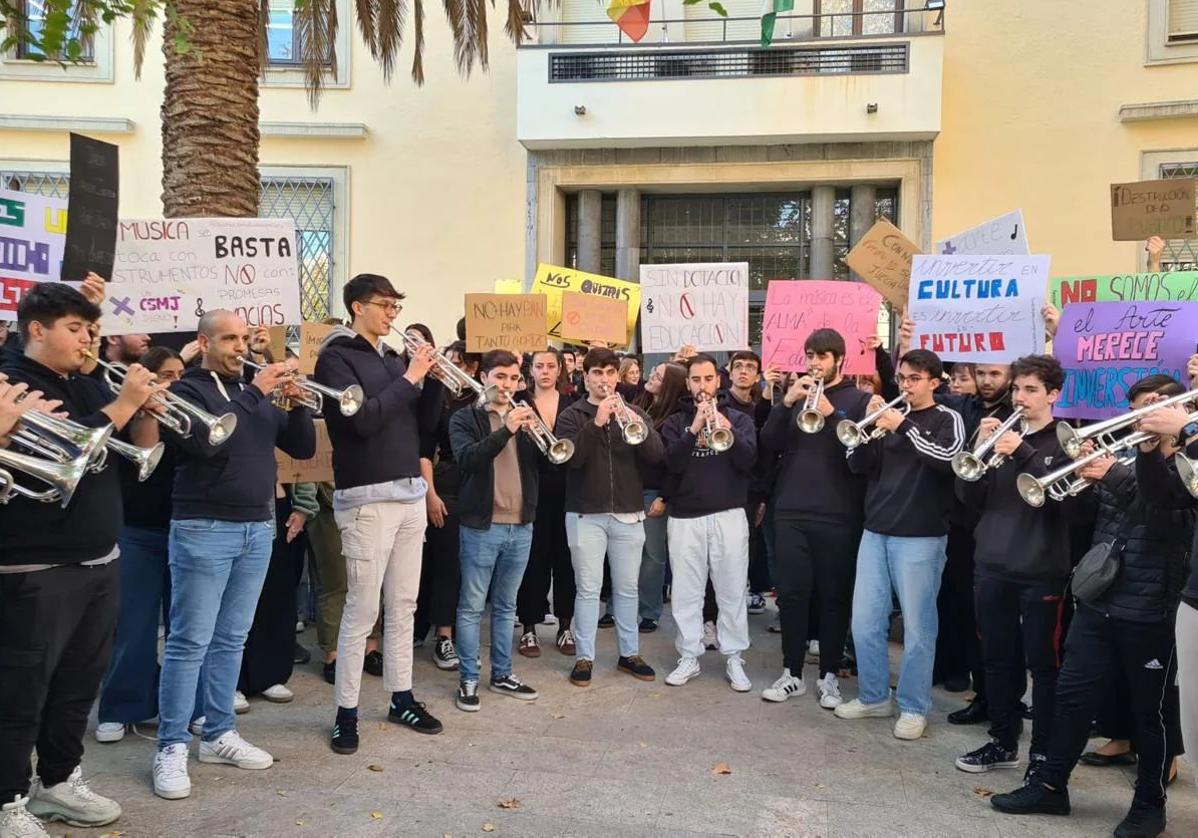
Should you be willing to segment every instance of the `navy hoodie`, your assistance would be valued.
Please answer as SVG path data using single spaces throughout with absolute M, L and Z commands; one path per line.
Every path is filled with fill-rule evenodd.
M 172 520 L 203 519 L 237 522 L 260 522 L 274 519 L 277 470 L 274 450 L 276 446 L 295 459 L 309 459 L 316 454 L 316 437 L 312 417 L 306 408 L 298 407 L 288 412 L 275 407 L 270 398 L 240 378 L 219 377 L 225 393 L 218 386 L 218 373 L 198 367 L 186 370 L 180 380 L 171 387 L 171 392 L 213 415 L 231 413 L 238 418 L 234 433 L 219 446 L 210 446 L 205 429 L 197 427 L 186 439 L 164 429 L 163 436 L 178 448 L 172 504 Z
M 732 509 L 742 509 L 746 504 L 757 452 L 756 429 L 750 416 L 742 411 L 730 408 L 722 392 L 718 400 L 719 411 L 731 424 L 734 437 L 733 444 L 727 452 L 717 453 L 706 446 L 703 433 L 696 435 L 689 432 L 696 413 L 696 404 L 689 397 L 680 403 L 680 408 L 667 419 L 661 430 L 668 476 L 666 495 L 669 499 L 669 515 L 675 518 L 696 518 Z

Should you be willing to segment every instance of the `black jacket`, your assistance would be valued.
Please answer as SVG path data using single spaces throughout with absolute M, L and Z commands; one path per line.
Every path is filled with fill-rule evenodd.
M 59 502 L 43 503 L 14 495 L 7 504 L 0 504 L 0 565 L 53 564 L 73 564 L 102 558 L 112 552 L 122 523 L 122 511 L 119 472 L 113 460 L 118 456 L 109 450 L 106 467 L 99 473 L 88 472 L 81 480 L 69 505 L 64 510 Z M 100 410 L 114 399 L 109 389 L 97 378 L 81 375 L 62 376 L 22 354 L 7 353 L 0 369 L 12 383 L 27 383 L 31 390 L 41 390 L 46 398 L 62 400 L 61 410 L 71 421 L 90 427 L 104 427 L 112 421 Z M 38 492 L 51 487 L 15 468 L 4 467 L 20 485 Z M 18 446 L 9 446 L 14 453 L 27 453 Z
M 690 428 L 695 416 L 696 404 L 688 398 L 679 410 L 670 416 L 662 426 L 661 435 L 665 450 L 665 460 L 669 473 L 667 494 L 670 516 L 677 518 L 695 518 L 732 509 L 743 509 L 746 504 L 757 453 L 756 429 L 750 416 L 745 412 L 730 408 L 722 392 L 718 401 L 720 413 L 732 424 L 733 444 L 727 452 L 718 453 L 708 448 L 702 437 L 691 433 Z
M 1139 453 L 1136 460 L 1136 476 L 1137 486 L 1143 499 L 1150 505 L 1161 509 L 1188 510 L 1198 508 L 1198 500 L 1187 491 L 1173 469 L 1169 467 L 1158 450 L 1147 453 Z M 1181 600 L 1198 610 L 1198 531 L 1195 527 L 1191 541 L 1188 576 L 1180 594 Z M 1198 440 L 1186 447 L 1185 454 L 1191 459 L 1198 459 Z
M 538 458 L 539 470 L 539 505 L 548 502 L 559 511 L 563 503 L 566 487 L 566 467 L 562 465 L 555 465 L 549 461 L 547 457 L 542 456 Z M 559 392 L 559 401 L 554 424 L 556 424 L 556 417 L 561 415 L 565 410 L 577 401 L 577 397 Z M 516 399 L 524 401 L 540 416 L 533 393 L 529 390 L 516 393 Z
M 644 513 L 643 488 L 638 465 L 654 465 L 662 461 L 664 450 L 661 438 L 644 411 L 631 405 L 627 408 L 641 418 L 648 431 L 646 439 L 636 447 L 627 444 L 614 417 L 605 427 L 599 428 L 593 423 L 598 408 L 587 399 L 582 399 L 560 413 L 557 419 L 555 433 L 558 437 L 573 440 L 576 450 L 566 465 L 566 511 L 587 514 L 612 513 Z
M 449 424 L 453 415 L 460 410 L 471 406 L 477 400 L 474 392 L 469 392 L 459 397 L 454 397 L 443 388 L 437 412 L 437 420 L 434 427 L 421 434 L 420 456 L 422 460 L 427 460 L 433 464 L 433 482 L 436 493 L 445 501 L 458 498 L 461 479 L 453 453 L 449 431 Z
M 474 529 L 486 529 L 491 526 L 494 502 L 494 460 L 513 437 L 512 433 L 502 423 L 496 431 L 491 430 L 489 416 L 484 408 L 473 405 L 457 411 L 451 417 L 449 430 L 452 447 L 460 478 L 458 501 L 458 513 L 462 525 Z M 522 493 L 521 524 L 532 523 L 535 519 L 538 494 L 538 461 L 541 454 L 527 433 L 519 433 L 516 442 Z
M 178 449 L 172 503 L 172 520 L 207 519 L 240 522 L 272 521 L 275 514 L 275 491 L 277 468 L 274 450 L 276 446 L 295 459 L 309 459 L 316 454 L 316 437 L 312 416 L 307 409 L 298 407 L 288 412 L 275 408 L 270 397 L 238 378 L 220 378 L 225 393 L 217 386 L 217 373 L 201 368 L 189 368 L 171 388 L 172 393 L 214 415 L 233 413 L 237 418 L 236 430 L 219 446 L 210 446 L 204 429 L 197 429 L 185 438 L 164 430 L 163 437 Z

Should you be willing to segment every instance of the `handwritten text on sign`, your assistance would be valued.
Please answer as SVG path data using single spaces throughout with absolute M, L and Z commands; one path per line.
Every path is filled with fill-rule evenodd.
M 768 285 L 763 324 L 763 362 L 767 369 L 772 367 L 784 371 L 804 371 L 808 367 L 804 346 L 807 337 L 816 329 L 829 328 L 836 330 L 844 339 L 847 351 L 843 370 L 844 374 L 872 374 L 875 370 L 875 352 L 868 347 L 869 338 L 876 336 L 881 295 L 866 283 L 803 280 L 797 281 L 773 280 Z
M 645 352 L 674 353 L 679 347 L 690 344 L 700 351 L 716 351 L 746 349 L 748 344 L 748 263 L 657 264 L 640 266 L 642 336 Z
M 22 295 L 36 282 L 59 279 L 63 259 L 67 224 L 67 201 L 0 189 L 0 313 L 14 313 Z
M 540 264 L 533 283 L 532 291 L 547 296 L 547 307 L 546 312 L 549 338 L 561 340 L 562 293 L 566 291 L 574 291 L 624 301 L 628 304 L 625 345 L 632 342 L 640 306 L 641 287 L 637 283 L 563 267 Z
M 530 352 L 546 348 L 548 341 L 546 330 L 546 298 L 537 294 L 466 294 L 465 298 L 466 332 L 467 351 L 483 353 L 496 349 L 504 349 L 514 352 Z
M 1050 261 L 1049 256 L 952 256 L 931 255 L 914 257 L 908 314 L 915 326 L 911 347 L 931 350 L 946 360 L 971 361 L 981 363 L 1007 363 L 1022 355 L 1042 353 L 1045 340 L 1042 313 Z
M 194 331 L 201 315 L 212 309 L 228 309 L 240 315 L 250 327 L 300 324 L 299 275 L 294 222 L 289 219 L 192 218 L 173 220 L 123 220 L 119 223 L 114 272 L 103 308 L 105 334 Z
M 1096 419 L 1117 415 L 1128 410 L 1127 390 L 1139 379 L 1149 374 L 1164 373 L 1183 381 L 1187 360 L 1193 352 L 1198 328 L 1198 303 L 1155 303 L 1142 302 L 1103 302 L 1068 305 L 1063 312 L 1052 350 L 1066 371 L 1064 388 L 1053 412 L 1059 417 Z
M 626 340 L 627 302 L 577 292 L 567 291 L 563 293 L 561 329 L 562 339 L 579 342 L 601 342 L 610 345 L 620 345 Z
M 1049 299 L 1058 308 L 1078 302 L 1121 301 L 1141 300 L 1150 301 L 1198 301 L 1198 271 L 1064 277 L 1052 278 L 1049 288 Z
M 1021 209 L 1002 215 L 936 243 L 934 253 L 945 255 L 1026 255 L 1030 253 L 1026 237 L 1026 230 Z
M 1195 238 L 1198 234 L 1195 221 L 1195 191 L 1198 181 L 1193 178 L 1159 180 L 1111 185 L 1112 235 L 1114 241 L 1140 241 L 1152 236 L 1168 238 Z
M 884 218 L 878 220 L 847 255 L 846 262 L 862 279 L 876 289 L 896 308 L 903 308 L 907 304 L 912 258 L 921 251 L 897 228 Z
M 275 454 L 277 469 L 277 481 L 284 484 L 329 482 L 333 480 L 333 457 L 331 444 L 326 425 L 323 419 L 314 419 L 316 434 L 316 451 L 314 457 L 304 460 L 294 459 L 276 447 Z

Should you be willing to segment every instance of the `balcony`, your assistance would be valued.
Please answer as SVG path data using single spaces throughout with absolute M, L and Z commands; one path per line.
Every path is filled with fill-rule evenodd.
M 531 23 L 533 39 L 518 50 L 517 138 L 529 149 L 600 147 L 691 146 L 932 140 L 940 131 L 944 8 L 893 9 L 835 14 L 778 15 L 773 43 L 766 49 L 759 46 L 760 17 L 747 11 L 760 9 L 760 0 L 727 3 L 731 16 L 722 19 L 702 6 L 682 6 L 678 1 L 654 2 L 650 29 L 640 43 L 631 43 L 613 23 L 594 19 L 603 6 L 587 4 L 585 23 L 568 19 L 582 3 L 565 1 L 550 13 L 566 19 Z

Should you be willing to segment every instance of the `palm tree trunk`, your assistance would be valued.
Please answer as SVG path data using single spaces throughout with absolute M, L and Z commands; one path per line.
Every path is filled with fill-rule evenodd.
M 166 83 L 162 108 L 163 209 L 167 218 L 208 216 L 241 217 L 257 216 L 259 200 L 258 152 L 259 148 L 258 105 L 261 42 L 258 0 L 174 0 L 179 19 L 166 19 L 163 42 Z M 189 47 L 184 55 L 178 52 L 175 39 L 182 27 Z

